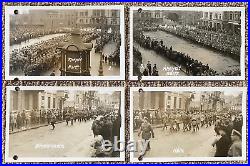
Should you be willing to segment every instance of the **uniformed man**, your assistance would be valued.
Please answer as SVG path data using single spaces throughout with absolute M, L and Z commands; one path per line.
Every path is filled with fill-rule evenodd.
M 150 62 L 151 61 L 148 61 L 147 66 L 148 71 L 148 75 L 151 76 L 152 74 L 152 68 Z
M 231 135 L 232 144 L 229 149 L 228 154 L 229 157 L 241 157 L 242 155 L 242 144 L 241 137 L 242 137 L 240 132 L 234 129 L 233 128 Z
M 51 118 L 51 122 L 50 122 L 52 126 L 52 130 L 56 129 L 55 128 L 56 118 L 55 114 L 52 114 Z
M 67 110 L 67 113 L 65 115 L 66 124 L 68 125 L 68 123 L 70 120 L 70 114 Z
M 147 140 L 148 142 L 147 150 L 150 150 L 151 146 L 150 148 L 150 144 L 149 140 L 151 137 L 151 135 L 153 139 L 154 138 L 154 134 L 151 124 L 149 123 L 147 118 L 145 117 L 141 126 L 138 133 L 138 135 L 139 137 L 141 133 L 142 135 L 142 140 L 146 142 Z

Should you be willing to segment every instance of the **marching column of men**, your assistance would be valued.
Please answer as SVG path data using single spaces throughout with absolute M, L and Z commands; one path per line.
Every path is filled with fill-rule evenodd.
M 181 132 L 181 128 L 183 132 L 198 132 L 202 128 L 214 127 L 214 131 L 216 135 L 216 138 L 212 145 L 216 150 L 214 157 L 237 157 L 242 156 L 242 146 L 241 142 L 242 134 L 243 119 L 242 115 L 238 112 L 230 111 L 214 112 L 208 111 L 209 112 L 203 111 L 194 110 L 184 113 L 180 111 L 170 111 L 166 113 L 161 117 L 155 111 L 155 116 L 151 112 L 143 110 L 145 111 L 135 111 L 134 129 L 139 129 L 138 135 L 143 132 L 142 139 L 147 140 L 154 136 L 153 128 L 161 125 L 163 131 L 168 129 L 170 133 Z M 150 144 L 149 146 L 148 151 L 150 148 Z
M 101 111 L 92 111 L 87 109 L 81 110 L 76 110 L 72 108 L 66 108 L 62 110 L 60 109 L 56 109 L 40 110 L 36 109 L 29 111 L 31 110 L 25 110 L 18 112 L 11 112 L 10 117 L 10 132 L 20 131 L 26 129 L 27 129 L 38 126 L 48 125 L 52 125 L 53 129 L 55 128 L 55 123 L 66 121 L 66 125 L 73 125 L 75 121 L 76 122 L 85 122 L 93 118 L 98 115 Z
M 93 140 L 90 146 L 92 147 L 92 157 L 119 157 L 121 152 L 112 150 L 108 151 L 103 151 L 103 141 L 109 141 L 114 144 L 115 138 L 118 142 L 120 140 L 120 136 L 121 118 L 118 109 L 110 108 L 105 108 L 99 107 L 93 110 L 91 109 L 77 110 L 73 108 L 68 107 L 63 110 L 56 109 L 50 110 L 34 110 L 30 111 L 24 110 L 22 112 L 14 113 L 12 112 L 10 116 L 10 132 L 21 131 L 35 127 L 40 127 L 50 125 L 52 126 L 51 130 L 54 130 L 56 127 L 55 123 L 61 123 L 66 122 L 66 126 L 74 126 L 75 123 L 80 123 L 89 121 L 92 122 L 91 130 L 93 131 Z M 118 143 L 117 147 L 119 148 L 120 146 Z

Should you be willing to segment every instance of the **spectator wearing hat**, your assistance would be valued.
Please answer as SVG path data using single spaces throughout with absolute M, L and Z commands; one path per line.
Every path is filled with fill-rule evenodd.
M 224 127 L 220 127 L 219 129 L 218 127 L 218 131 L 219 135 L 212 145 L 212 146 L 216 146 L 215 158 L 216 157 L 226 157 L 228 156 L 228 152 L 231 142 L 231 141 L 226 132 L 228 130 Z
M 240 132 L 234 129 L 233 128 L 231 135 L 231 139 L 233 143 L 232 144 L 229 149 L 228 154 L 229 157 L 241 157 L 242 155 L 242 136 Z
M 235 118 L 233 122 L 233 128 L 236 130 L 241 132 L 243 124 L 243 121 L 241 117 L 239 116 Z

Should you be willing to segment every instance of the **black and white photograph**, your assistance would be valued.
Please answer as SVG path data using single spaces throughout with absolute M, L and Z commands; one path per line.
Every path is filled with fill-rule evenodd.
M 105 87 L 100 88 L 86 87 L 82 88 L 70 87 L 24 87 L 7 87 L 7 100 L 6 127 L 5 162 L 50 162 L 89 161 L 125 161 L 125 153 L 118 150 L 122 145 L 119 143 L 124 141 L 125 137 L 124 120 L 124 89 L 119 87 Z M 104 149 L 104 141 L 111 143 L 109 148 Z
M 245 80 L 245 8 L 241 7 L 163 7 L 132 7 L 130 11 L 130 77 L 133 79 L 140 77 L 145 80 Z
M 246 98 L 247 88 L 239 88 L 201 87 L 156 88 L 146 87 L 139 87 L 130 89 L 131 94 L 130 117 L 130 140 L 136 143 L 140 142 L 140 144 L 130 152 L 131 162 L 163 162 L 186 161 L 239 161 L 246 160 Z
M 25 80 L 39 80 L 48 79 L 55 80 L 72 79 L 77 80 L 81 79 L 90 80 L 125 80 L 125 53 L 124 49 L 125 45 L 124 40 L 124 6 L 109 6 L 5 6 L 5 49 L 6 69 L 5 74 L 7 79 L 19 78 Z
M 248 149 L 248 34 L 248 3 L 176 2 L 153 3 L 135 2 L 59 2 L 55 3 L 49 2 L 3 2 L 2 6 L 2 78 L 2 162 L 6 164 L 68 164 L 165 164 L 207 164 L 212 163 L 223 164 L 247 163 Z

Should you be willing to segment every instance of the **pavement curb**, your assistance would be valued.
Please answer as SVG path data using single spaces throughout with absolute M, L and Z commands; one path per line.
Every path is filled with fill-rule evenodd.
M 9 132 L 9 134 L 15 134 L 21 132 L 30 130 L 35 129 L 42 127 L 45 127 L 50 125 L 52 124 L 43 124 L 45 125 L 41 125 L 28 128 L 25 129 L 12 132 Z M 62 123 L 65 121 L 59 121 L 54 124 Z

